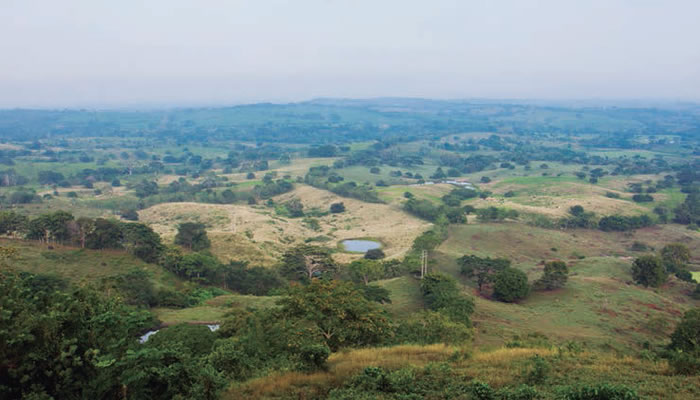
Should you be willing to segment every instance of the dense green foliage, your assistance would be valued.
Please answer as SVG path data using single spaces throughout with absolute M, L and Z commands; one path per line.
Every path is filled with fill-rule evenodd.
M 569 271 L 567 265 L 562 261 L 552 261 L 545 264 L 544 269 L 543 276 L 533 283 L 533 287 L 538 290 L 554 290 L 563 287 L 568 279 L 568 273 Z
M 200 251 L 209 248 L 211 244 L 207 234 L 205 225 L 201 223 L 186 222 L 178 225 L 178 231 L 174 240 L 175 244 L 181 245 L 193 251 Z
M 495 275 L 493 287 L 493 294 L 496 299 L 506 302 L 513 302 L 526 298 L 530 290 L 528 283 L 527 275 L 523 272 L 517 269 L 511 267 L 507 267 Z
M 635 259 L 632 268 L 632 275 L 635 281 L 639 284 L 646 286 L 658 287 L 667 281 L 667 273 L 662 261 L 659 257 L 651 255 L 647 255 Z

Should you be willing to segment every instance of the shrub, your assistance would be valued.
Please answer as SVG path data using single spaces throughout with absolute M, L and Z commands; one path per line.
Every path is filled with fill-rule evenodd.
M 523 299 L 528 296 L 530 288 L 528 284 L 527 275 L 523 272 L 511 267 L 509 267 L 504 269 L 495 276 L 494 281 L 494 289 L 493 293 L 495 298 L 504 302 L 514 302 L 518 300 Z
M 634 196 L 633 194 L 632 200 L 636 202 L 653 202 L 654 200 L 653 196 L 652 196 L 648 194 L 635 194 Z
M 566 400 L 636 400 L 640 399 L 639 395 L 633 390 L 621 385 L 615 385 L 604 383 L 601 384 L 581 386 L 577 387 L 564 387 L 560 392 L 561 399 Z
M 680 351 L 677 351 L 670 354 L 668 362 L 675 374 L 684 375 L 697 375 L 700 371 L 700 358 L 698 354 L 688 353 Z
M 374 260 L 381 259 L 385 257 L 385 252 L 384 254 L 383 250 L 378 248 L 379 249 L 371 249 L 366 252 L 364 256 L 364 258 Z
M 565 262 L 559 261 L 553 261 L 545 264 L 544 271 L 544 275 L 534 283 L 535 288 L 541 290 L 551 290 L 563 287 L 568 278 L 568 268 Z
M 341 213 L 345 211 L 346 210 L 343 202 L 339 202 L 337 203 L 332 203 L 330 206 L 330 212 L 333 213 Z
M 635 258 L 632 269 L 632 274 L 633 278 L 637 283 L 649 287 L 647 286 L 657 287 L 665 283 L 667 276 L 666 269 L 662 261 L 659 257 L 650 255 Z
M 137 211 L 133 209 L 127 209 L 120 211 L 120 216 L 126 220 L 133 221 L 138 221 L 139 217 Z
M 528 360 L 529 367 L 524 373 L 524 379 L 526 383 L 531 384 L 542 384 L 546 381 L 548 373 L 551 369 L 550 365 L 545 359 L 538 355 L 536 355 Z
M 541 397 L 535 388 L 527 385 L 521 385 L 513 389 L 507 389 L 509 388 L 502 389 L 497 392 L 497 397 L 502 400 L 533 400 L 537 399 Z
M 475 380 L 470 383 L 469 387 L 469 391 L 473 399 L 478 400 L 490 400 L 495 399 L 495 393 L 493 389 L 486 383 L 476 380 Z
M 304 347 L 300 350 L 299 356 L 302 363 L 302 369 L 306 371 L 312 371 L 324 369 L 328 358 L 330 355 L 330 348 L 323 344 L 311 344 Z

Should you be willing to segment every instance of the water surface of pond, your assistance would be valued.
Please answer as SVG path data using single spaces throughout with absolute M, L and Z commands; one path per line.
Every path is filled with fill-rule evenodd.
M 357 252 L 361 252 L 363 253 L 369 250 L 376 249 L 381 247 L 381 243 L 376 241 L 370 240 L 350 239 L 352 240 L 345 240 L 341 242 L 341 243 L 346 251 Z

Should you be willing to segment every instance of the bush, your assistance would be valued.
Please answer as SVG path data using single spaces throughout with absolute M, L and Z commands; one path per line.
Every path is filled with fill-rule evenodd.
M 530 288 L 528 284 L 527 275 L 523 272 L 511 267 L 509 267 L 504 269 L 495 276 L 494 281 L 493 293 L 495 298 L 504 302 L 514 302 L 518 300 L 523 299 L 528 296 Z
M 313 344 L 303 347 L 300 351 L 299 356 L 302 363 L 302 369 L 306 371 L 314 371 L 324 369 L 328 358 L 331 352 L 329 347 L 323 344 Z
M 128 209 L 120 211 L 120 216 L 126 220 L 133 221 L 138 221 L 139 217 L 137 211 L 133 209 Z
M 475 380 L 470 383 L 469 387 L 469 391 L 473 399 L 478 400 L 491 400 L 495 399 L 495 393 L 493 389 L 486 383 L 476 380 Z
M 190 300 L 188 296 L 183 293 L 172 290 L 166 289 L 161 289 L 156 292 L 155 301 L 157 305 L 162 307 L 183 308 L 190 306 Z
M 385 257 L 385 254 L 382 249 L 376 248 L 378 249 L 371 249 L 366 252 L 364 256 L 365 259 L 369 259 L 374 260 L 381 259 Z
M 566 400 L 636 400 L 640 399 L 639 395 L 633 390 L 621 385 L 613 385 L 605 383 L 600 384 L 580 386 L 578 387 L 564 387 L 560 392 L 561 399 Z
M 502 400 L 533 400 L 537 399 L 541 397 L 535 388 L 527 385 L 521 385 L 513 389 L 502 389 L 497 392 L 498 398 Z
M 654 200 L 653 196 L 652 196 L 648 194 L 635 194 L 634 196 L 633 194 L 632 200 L 636 202 L 653 202 Z
M 401 322 L 397 328 L 395 337 L 396 343 L 414 343 L 424 345 L 436 343 L 458 344 L 467 342 L 472 336 L 472 329 L 460 322 L 455 322 L 442 313 L 433 311 L 425 311 L 413 316 L 409 319 Z
M 635 259 L 632 268 L 632 274 L 633 278 L 637 283 L 649 287 L 647 286 L 657 287 L 666 282 L 667 276 L 666 269 L 662 261 L 658 256 L 648 255 Z
M 677 351 L 670 354 L 668 362 L 675 374 L 684 375 L 697 375 L 700 371 L 700 359 L 699 355 L 680 351 Z
M 700 352 L 700 308 L 695 308 L 685 312 L 680 323 L 677 326 L 671 336 L 671 340 L 670 349 L 678 351 L 682 351 L 688 353 L 695 353 Z
M 337 203 L 332 203 L 330 206 L 330 212 L 333 213 L 341 213 L 345 211 L 346 210 L 343 202 L 339 202 Z
M 534 283 L 534 287 L 539 290 L 551 290 L 563 287 L 568 278 L 568 268 L 565 262 L 559 261 L 553 261 L 545 264 L 544 271 L 544 275 Z
M 526 383 L 531 384 L 543 384 L 546 380 L 550 370 L 551 370 L 551 366 L 545 359 L 538 355 L 533 356 L 535 357 L 530 358 L 528 363 L 529 367 L 524 373 L 524 379 Z

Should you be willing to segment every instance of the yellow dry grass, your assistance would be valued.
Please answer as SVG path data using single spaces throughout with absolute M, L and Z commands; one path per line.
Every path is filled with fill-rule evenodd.
M 399 257 L 409 250 L 415 238 L 432 225 L 407 214 L 396 207 L 383 204 L 372 204 L 352 199 L 342 198 L 330 192 L 299 184 L 296 190 L 273 199 L 277 203 L 283 203 L 293 198 L 301 199 L 305 210 L 317 209 L 326 211 L 331 203 L 344 202 L 347 211 L 340 214 L 331 214 L 318 218 L 320 229 L 316 231 L 306 226 L 300 218 L 283 218 L 275 214 L 273 209 L 261 206 L 207 204 L 190 202 L 160 204 L 141 211 L 139 215 L 140 221 L 147 223 L 167 240 L 174 238 L 179 222 L 200 222 L 206 225 L 212 241 L 212 251 L 223 260 L 246 260 L 259 265 L 269 265 L 287 248 L 303 243 L 306 239 L 324 235 L 332 239 L 324 244 L 334 248 L 341 240 L 368 237 L 380 240 L 388 257 Z M 345 253 L 336 254 L 337 261 L 346 262 L 359 256 Z
M 273 394 L 277 396 L 289 393 L 299 387 L 315 387 L 320 389 L 338 385 L 367 366 L 373 366 L 394 369 L 409 366 L 423 366 L 431 362 L 445 361 L 460 348 L 439 344 L 425 346 L 413 345 L 403 345 L 391 347 L 360 349 L 332 354 L 328 361 L 328 370 L 309 374 L 298 372 L 289 372 L 270 375 L 247 382 L 240 386 L 232 388 L 221 397 L 224 399 L 253 398 L 261 398 Z

